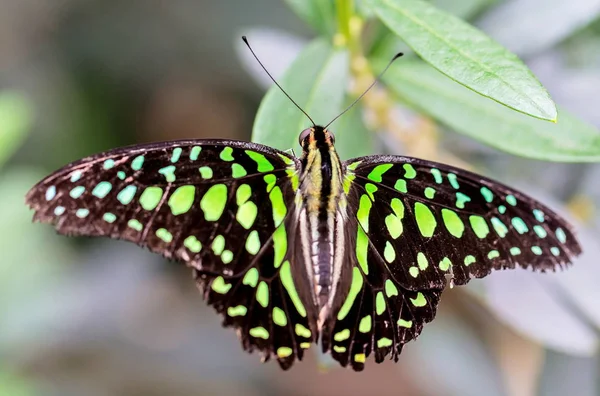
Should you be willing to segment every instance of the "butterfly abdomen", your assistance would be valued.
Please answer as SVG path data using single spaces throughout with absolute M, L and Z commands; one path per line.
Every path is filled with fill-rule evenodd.
M 317 126 L 305 142 L 303 155 L 304 175 L 302 188 L 303 200 L 307 203 L 305 215 L 308 226 L 308 240 L 310 241 L 307 261 L 311 263 L 315 292 L 319 307 L 323 308 L 328 302 L 331 289 L 335 254 L 334 245 L 336 238 L 336 216 L 340 201 L 343 200 L 341 163 L 330 139 L 326 137 L 322 129 Z

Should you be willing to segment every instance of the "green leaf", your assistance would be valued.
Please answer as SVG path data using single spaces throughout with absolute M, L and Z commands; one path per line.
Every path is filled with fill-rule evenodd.
M 477 15 L 492 5 L 496 4 L 499 0 L 455 0 L 451 1 L 443 0 L 430 0 L 430 3 L 434 6 L 440 9 L 448 12 L 462 19 L 467 20 Z
M 15 92 L 4 91 L 0 93 L 0 168 L 19 146 L 24 139 L 31 124 L 31 111 L 29 102 L 21 95 Z
M 518 57 L 510 52 L 477 29 L 458 18 L 436 8 L 427 2 L 419 0 L 371 0 L 375 11 L 380 20 L 399 36 L 422 58 L 443 73 L 470 89 L 518 111 L 545 120 L 556 121 L 557 113 L 555 105 L 547 92 Z
M 324 125 L 341 112 L 344 102 L 344 96 L 348 81 L 349 65 L 349 59 L 348 52 L 344 50 L 336 50 L 327 42 L 323 40 L 315 40 L 303 50 L 283 76 L 279 82 L 286 91 L 311 117 L 315 122 Z M 258 110 L 253 129 L 252 141 L 268 145 L 283 150 L 298 147 L 298 137 L 302 130 L 311 126 L 310 121 L 274 84 L 264 97 Z
M 343 160 L 373 154 L 373 135 L 366 127 L 363 120 L 363 112 L 360 104 L 358 104 L 342 116 L 331 125 L 328 129 L 333 132 L 336 138 L 335 147 L 341 160 Z M 350 105 L 352 100 L 348 99 L 345 105 Z
M 542 160 L 569 162 L 600 162 L 600 132 L 594 127 L 581 121 L 566 111 L 561 110 L 559 122 L 555 124 L 549 123 L 518 113 L 482 97 L 446 78 L 440 73 L 423 62 L 405 62 L 389 69 L 383 79 L 385 84 L 406 101 L 424 113 L 429 115 L 458 132 L 495 148 L 515 155 Z M 386 64 L 381 60 L 375 63 L 381 68 Z
M 305 22 L 311 26 L 322 35 L 333 36 L 336 30 L 336 17 L 334 0 L 285 0 L 289 7 L 293 9 L 296 14 Z

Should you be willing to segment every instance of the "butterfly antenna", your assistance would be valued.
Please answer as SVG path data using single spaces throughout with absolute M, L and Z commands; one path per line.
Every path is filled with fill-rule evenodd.
M 312 122 L 313 126 L 317 125 L 312 119 L 288 94 L 280 85 L 269 72 L 260 60 L 251 47 L 246 37 L 247 36 L 242 36 L 242 39 L 249 49 L 254 57 L 266 73 L 275 84 L 296 107 Z
M 400 52 L 398 53 L 392 58 L 384 69 L 371 84 L 360 96 L 356 99 L 342 112 L 338 115 L 323 128 L 326 129 L 335 121 L 348 111 L 366 95 L 376 84 L 392 64 L 395 60 L 404 55 Z

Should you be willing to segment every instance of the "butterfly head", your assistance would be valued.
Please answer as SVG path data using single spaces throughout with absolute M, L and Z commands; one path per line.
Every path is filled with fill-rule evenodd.
M 311 146 L 315 148 L 328 146 L 329 147 L 335 145 L 335 137 L 333 133 L 327 129 L 320 126 L 315 126 L 303 130 L 299 136 L 299 143 L 304 150 L 308 150 Z

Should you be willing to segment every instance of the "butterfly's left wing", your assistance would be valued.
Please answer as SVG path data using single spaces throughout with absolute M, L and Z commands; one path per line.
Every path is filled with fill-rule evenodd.
M 296 226 L 294 197 L 298 187 L 297 160 L 287 154 L 262 145 L 228 140 L 190 140 L 149 144 L 113 150 L 83 159 L 64 167 L 38 183 L 27 195 L 27 202 L 35 211 L 35 220 L 53 224 L 59 233 L 70 235 L 103 236 L 131 241 L 166 257 L 181 261 L 192 268 L 208 302 L 223 316 L 223 324 L 237 328 L 244 350 L 261 350 L 265 359 L 274 356 L 285 370 L 317 339 L 315 322 L 316 312 L 310 295 L 311 285 L 307 276 L 298 270 L 306 267 L 301 263 L 292 263 L 302 257 L 295 252 Z
M 339 278 L 346 279 L 337 291 L 332 314 L 323 331 L 324 350 L 331 348 L 333 357 L 343 365 L 350 363 L 354 369 L 362 370 L 365 357 L 373 351 L 378 362 L 391 352 L 396 359 L 403 345 L 418 336 L 424 323 L 433 319 L 440 295 L 449 277 L 454 284 L 463 285 L 473 278 L 486 276 L 494 269 L 513 268 L 517 266 L 543 271 L 552 270 L 567 264 L 582 251 L 568 224 L 551 210 L 533 199 L 511 188 L 470 172 L 445 165 L 412 158 L 396 156 L 370 156 L 347 161 L 345 188 L 348 195 L 348 218 L 346 226 L 346 268 Z

